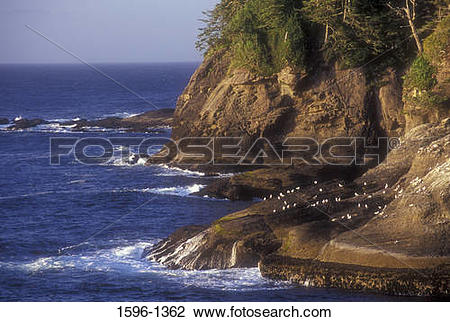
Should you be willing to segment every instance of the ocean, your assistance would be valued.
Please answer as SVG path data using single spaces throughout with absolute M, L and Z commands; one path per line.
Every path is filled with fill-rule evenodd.
M 0 118 L 42 118 L 52 123 L 12 133 L 0 125 L 0 301 L 384 301 L 402 299 L 370 294 L 330 289 L 316 289 L 297 286 L 290 283 L 273 281 L 262 278 L 256 268 L 200 271 L 169 270 L 156 263 L 141 259 L 143 249 L 160 241 L 182 225 L 207 224 L 225 215 L 248 207 L 250 203 L 189 196 L 214 179 L 201 173 L 160 166 L 144 166 L 142 162 L 132 165 L 122 160 L 119 155 L 104 165 L 82 165 L 71 156 L 62 157 L 60 166 L 50 165 L 49 142 L 51 137 L 170 137 L 170 129 L 162 129 L 156 133 L 134 134 L 95 128 L 89 133 L 74 133 L 59 123 L 76 118 L 95 119 L 111 116 L 127 116 L 148 111 L 154 108 L 175 108 L 176 101 L 198 64 L 194 63 L 172 64 L 115 64 L 95 65 L 99 69 L 144 98 L 140 98 L 84 65 L 0 65 Z

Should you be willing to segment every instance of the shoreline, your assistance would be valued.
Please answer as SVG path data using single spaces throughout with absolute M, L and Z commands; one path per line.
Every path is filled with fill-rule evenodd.
M 258 265 L 262 276 L 273 280 L 288 281 L 307 287 L 326 288 L 336 288 L 344 290 L 354 290 L 380 293 L 386 295 L 434 297 L 444 300 L 450 300 L 447 283 L 450 279 L 449 267 L 439 266 L 434 269 L 423 269 L 417 270 L 409 269 L 379 268 L 364 266 L 322 262 L 314 260 L 305 260 L 273 255 L 264 258 Z

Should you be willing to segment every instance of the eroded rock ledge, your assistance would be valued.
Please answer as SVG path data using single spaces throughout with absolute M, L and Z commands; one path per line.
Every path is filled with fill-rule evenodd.
M 262 276 L 268 278 L 277 280 L 290 281 L 308 287 L 334 288 L 374 292 L 390 295 L 419 296 L 430 296 L 443 297 L 448 296 L 448 285 L 447 283 L 450 279 L 450 267 L 444 265 L 431 269 L 412 270 L 410 269 L 396 269 L 376 268 L 353 265 L 349 265 L 333 263 L 326 263 L 314 260 L 306 260 L 272 255 L 266 257 L 260 262 L 259 267 Z

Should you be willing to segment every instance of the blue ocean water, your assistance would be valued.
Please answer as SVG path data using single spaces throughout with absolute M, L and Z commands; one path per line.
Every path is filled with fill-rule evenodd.
M 51 137 L 123 137 L 131 134 L 112 132 L 72 133 L 59 125 L 58 120 L 78 117 L 92 119 L 113 115 L 126 115 L 149 111 L 152 106 L 83 65 L 0 65 L 0 117 L 13 118 L 18 116 L 54 120 L 52 125 L 16 132 L 0 131 L 0 301 L 359 301 L 373 301 L 399 299 L 368 294 L 322 289 L 305 288 L 262 278 L 257 269 L 214 270 L 201 272 L 169 270 L 157 264 L 141 259 L 142 250 L 147 246 L 154 244 L 181 226 L 192 224 L 207 224 L 224 215 L 247 207 L 249 202 L 234 202 L 188 196 L 195 191 L 212 180 L 199 173 L 157 166 L 146 167 L 140 164 L 132 166 L 118 157 L 105 165 L 82 165 L 69 156 L 62 158 L 60 166 L 51 166 L 49 160 L 49 141 Z M 177 64 L 143 64 L 101 65 L 97 67 L 160 108 L 174 107 L 177 99 L 198 64 L 192 63 Z M 170 136 L 170 129 L 157 133 L 132 135 L 141 137 Z

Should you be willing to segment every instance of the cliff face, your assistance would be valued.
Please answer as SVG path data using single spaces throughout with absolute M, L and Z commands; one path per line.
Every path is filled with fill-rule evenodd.
M 402 113 L 403 105 L 401 100 L 402 92 L 398 77 L 394 71 L 389 71 L 381 88 L 369 88 L 364 73 L 359 69 L 339 70 L 332 66 L 321 66 L 309 75 L 296 74 L 292 69 L 288 68 L 271 77 L 257 77 L 244 70 L 229 70 L 229 61 L 225 52 L 221 52 L 205 60 L 192 77 L 187 87 L 178 100 L 173 131 L 173 138 L 208 136 L 243 136 L 249 140 L 264 136 L 275 144 L 281 142 L 288 136 L 308 136 L 319 140 L 337 136 L 374 138 L 387 135 L 397 136 L 403 133 L 405 119 Z

